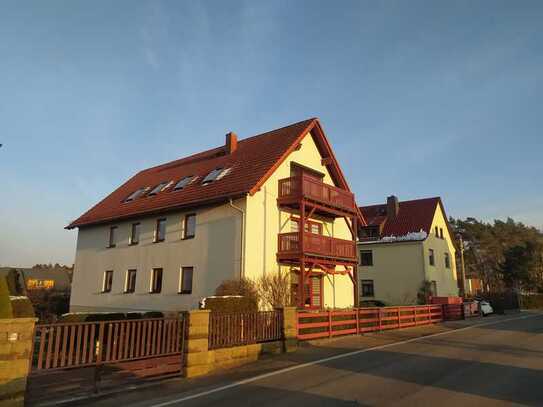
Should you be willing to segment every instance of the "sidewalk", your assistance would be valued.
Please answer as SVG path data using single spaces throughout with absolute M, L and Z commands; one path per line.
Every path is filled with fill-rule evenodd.
M 90 405 L 104 406 L 133 405 L 144 405 L 146 399 L 152 398 L 156 400 L 158 394 L 165 399 L 174 395 L 193 394 L 219 386 L 301 364 L 354 351 L 376 347 L 467 327 L 483 323 L 508 319 L 519 313 L 505 315 L 446 322 L 441 324 L 431 325 L 360 335 L 346 336 L 301 343 L 297 352 L 272 356 L 266 356 L 256 362 L 232 370 L 218 371 L 208 376 L 193 379 L 177 378 L 167 379 L 141 385 L 136 385 L 114 390 L 98 395 L 90 395 L 86 397 L 77 399 L 56 400 L 47 404 L 39 404 L 39 406 L 64 404 L 85 406 Z

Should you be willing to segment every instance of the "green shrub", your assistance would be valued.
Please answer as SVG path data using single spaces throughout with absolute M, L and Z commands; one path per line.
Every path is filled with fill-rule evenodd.
M 210 310 L 214 312 L 229 313 L 242 312 L 251 312 L 258 311 L 258 304 L 255 298 L 241 297 L 235 297 L 229 296 L 227 297 L 210 297 L 206 298 L 204 308 Z

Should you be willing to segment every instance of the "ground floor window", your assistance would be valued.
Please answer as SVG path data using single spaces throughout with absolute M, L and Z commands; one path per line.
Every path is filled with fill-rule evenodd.
M 361 280 L 361 293 L 362 297 L 374 297 L 374 284 L 373 280 Z
M 193 267 L 182 267 L 181 269 L 180 282 L 179 293 L 182 294 L 191 294 L 192 292 L 193 278 Z
M 150 289 L 150 293 L 159 293 L 161 292 L 162 284 L 162 279 L 163 269 L 161 268 L 153 268 L 151 274 Z
M 136 280 L 136 275 L 137 271 L 135 269 L 131 269 L 127 271 L 125 284 L 125 288 L 124 292 L 127 293 L 131 293 L 135 292 Z
M 113 270 L 108 270 L 104 272 L 102 287 L 102 292 L 105 293 L 111 292 L 112 288 L 113 272 Z

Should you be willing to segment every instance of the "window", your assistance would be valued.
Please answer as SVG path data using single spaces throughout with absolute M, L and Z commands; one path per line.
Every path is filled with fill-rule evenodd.
M 131 269 L 127 271 L 125 283 L 125 288 L 124 292 L 127 293 L 133 293 L 135 292 L 136 282 L 136 272 L 138 272 L 134 269 Z
M 174 188 L 174 191 L 180 190 L 184 188 L 190 184 L 193 179 L 195 179 L 195 177 L 191 176 L 187 176 L 178 181 Z
M 361 280 L 361 291 L 362 297 L 374 297 L 374 284 L 373 280 Z
M 443 230 L 443 228 L 440 228 L 440 238 L 443 239 L 444 239 Z
M 189 214 L 185 216 L 184 223 L 184 227 L 183 238 L 185 239 L 189 239 L 195 237 L 196 219 L 196 214 Z
M 109 230 L 109 238 L 108 247 L 111 248 L 115 247 L 116 245 L 116 236 L 117 226 L 111 226 Z
M 161 268 L 153 268 L 151 274 L 150 289 L 150 293 L 160 293 L 161 291 L 162 285 L 162 281 L 163 269 Z
M 360 265 L 363 266 L 373 266 L 373 254 L 371 250 L 361 250 L 360 253 Z
M 444 257 L 445 267 L 449 269 L 450 267 L 450 260 L 449 253 L 444 253 Z
M 156 223 L 156 227 L 154 237 L 154 242 L 161 242 L 165 240 L 166 230 L 166 219 L 162 218 L 164 219 L 158 219 Z
M 126 198 L 124 202 L 129 202 L 134 200 L 143 194 L 148 188 L 149 187 L 142 187 L 131 194 Z
M 157 194 L 166 188 L 169 184 L 167 181 L 163 181 L 152 189 L 149 193 L 148 196 L 152 196 Z
M 191 294 L 192 292 L 193 278 L 193 267 L 182 267 L 181 270 L 180 280 L 179 293 L 182 294 Z
M 216 180 L 219 180 L 226 176 L 232 169 L 233 168 L 225 168 L 220 172 L 216 178 Z
M 223 170 L 222 168 L 218 168 L 213 170 L 206 176 L 202 182 L 202 185 L 206 185 L 209 184 L 217 179 Z
M 140 223 L 133 223 L 131 227 L 131 233 L 129 241 L 130 246 L 131 245 L 135 245 L 139 243 L 139 240 L 141 225 Z
M 113 272 L 112 270 L 108 270 L 104 272 L 103 278 L 102 291 L 103 293 L 107 293 L 111 292 L 112 288 Z
M 437 296 L 437 282 L 435 281 L 431 281 L 430 284 L 430 292 L 432 296 Z
M 379 231 L 377 227 L 371 226 L 367 226 L 369 227 L 362 227 L 360 233 L 361 231 L 360 236 L 359 235 L 360 240 L 378 240 L 379 238 Z
M 438 228 L 438 226 L 435 226 L 435 236 L 438 237 L 439 237 Z
M 429 264 L 432 266 L 436 265 L 435 264 L 435 260 L 434 251 L 433 249 L 429 249 Z
M 309 232 L 315 234 L 322 235 L 322 224 L 314 221 L 308 220 L 307 219 L 304 226 L 305 232 Z M 291 231 L 294 232 L 298 232 L 299 230 L 299 225 L 300 219 L 298 218 L 291 218 Z

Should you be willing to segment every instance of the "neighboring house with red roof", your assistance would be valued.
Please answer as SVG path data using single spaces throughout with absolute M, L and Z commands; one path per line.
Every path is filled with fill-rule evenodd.
M 139 172 L 68 226 L 79 229 L 70 311 L 105 310 L 184 310 L 197 307 L 201 298 L 212 294 L 221 281 L 243 277 L 255 279 L 266 273 L 290 273 L 293 302 L 302 308 L 350 307 L 355 303 L 357 277 L 356 232 L 363 221 L 354 198 L 318 120 L 310 119 L 242 140 L 233 133 L 228 133 L 224 145 Z
M 458 296 L 458 289 L 455 256 L 456 251 L 451 231 L 441 199 L 437 197 L 400 202 L 396 196 L 389 196 L 385 204 L 366 206 L 359 208 L 367 224 L 360 229 L 358 248 L 360 262 L 359 266 L 360 294 L 361 301 L 378 300 L 391 305 L 404 304 L 412 304 L 417 302 L 417 294 L 424 281 L 429 281 L 434 296 Z

